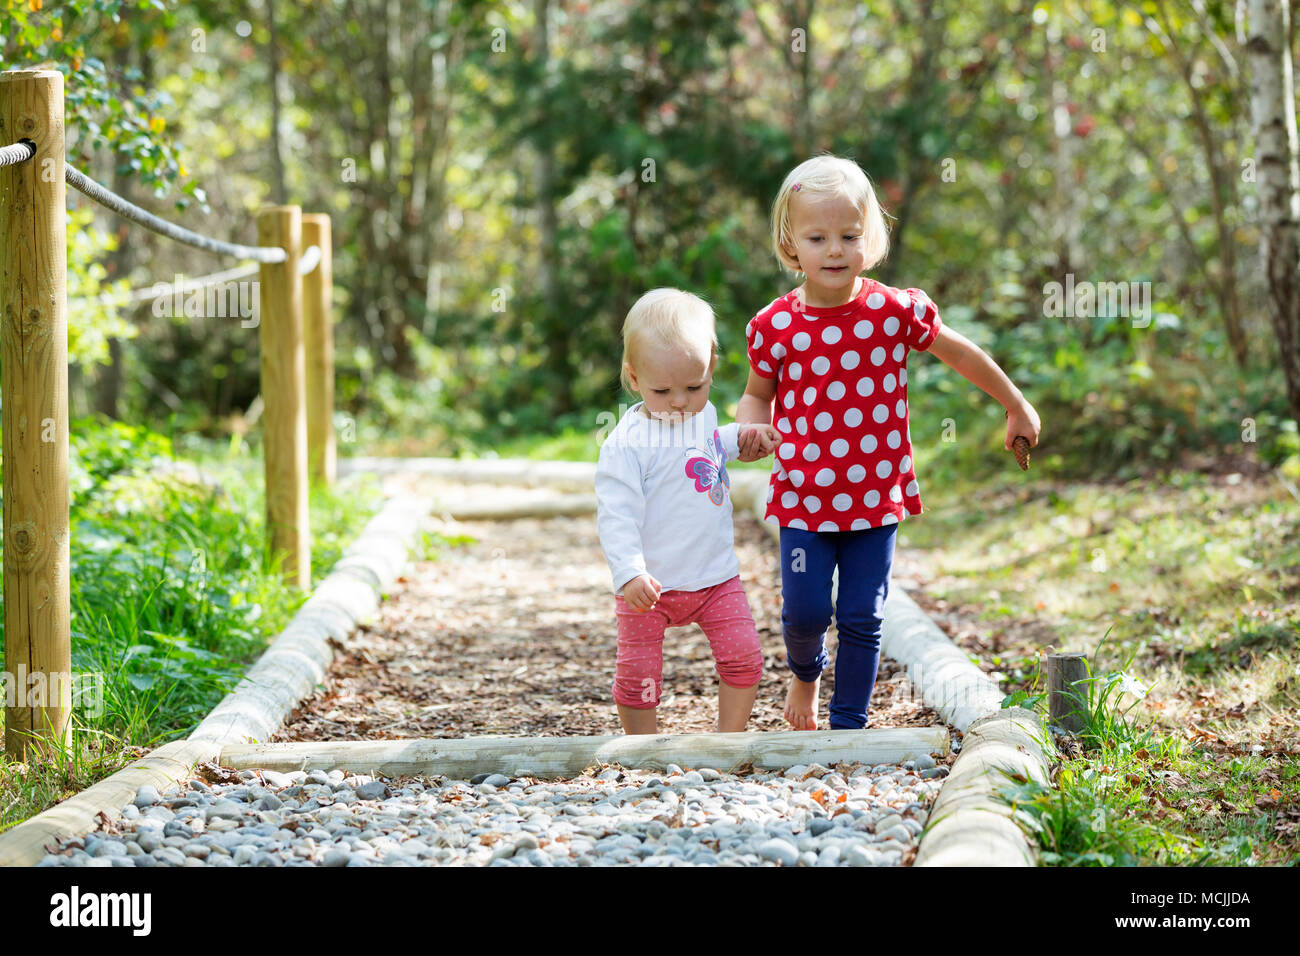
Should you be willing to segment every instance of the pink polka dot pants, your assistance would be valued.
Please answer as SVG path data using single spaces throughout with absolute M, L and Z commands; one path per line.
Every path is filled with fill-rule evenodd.
M 697 591 L 664 591 L 653 609 L 637 612 L 620 595 L 615 598 L 618 629 L 618 650 L 613 695 L 617 704 L 638 709 L 649 709 L 659 706 L 662 688 L 663 639 L 666 628 L 698 623 L 709 640 L 720 680 L 733 687 L 744 688 L 758 684 L 762 673 L 762 656 L 759 638 L 740 578 L 736 576 L 726 582 Z

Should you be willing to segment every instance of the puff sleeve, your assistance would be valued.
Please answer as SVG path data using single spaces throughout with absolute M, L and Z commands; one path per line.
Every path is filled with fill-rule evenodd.
M 937 308 L 924 291 L 913 288 L 905 289 L 899 301 L 904 313 L 902 323 L 903 340 L 909 349 L 920 351 L 926 351 L 932 346 L 943 324 Z

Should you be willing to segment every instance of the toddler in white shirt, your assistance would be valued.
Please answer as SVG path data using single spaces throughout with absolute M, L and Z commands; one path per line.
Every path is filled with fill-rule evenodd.
M 601 446 L 595 481 L 599 537 L 611 572 L 619 633 L 614 696 L 625 733 L 655 733 L 662 686 L 662 647 L 665 629 L 698 622 L 710 642 L 720 680 L 718 730 L 725 733 L 745 730 L 763 668 L 759 639 L 741 582 L 734 546 L 727 460 L 753 460 L 770 455 L 780 442 L 780 434 L 768 424 L 718 426 L 716 410 L 707 398 L 718 356 L 715 323 L 711 307 L 691 293 L 665 288 L 645 293 L 630 310 L 624 324 L 623 385 L 643 399 L 627 411 Z M 740 458 L 740 434 L 755 429 L 753 457 Z

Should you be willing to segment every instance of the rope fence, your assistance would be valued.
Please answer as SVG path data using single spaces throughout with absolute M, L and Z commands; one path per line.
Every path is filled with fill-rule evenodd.
M 336 473 L 332 309 L 332 247 L 329 215 L 307 213 L 293 205 L 264 206 L 256 214 L 257 246 L 225 242 L 168 222 L 119 196 L 66 163 L 63 75 L 55 70 L 0 71 L 0 129 L 25 133 L 20 141 L 0 146 L 0 332 L 0 430 L 3 434 L 4 659 L 58 690 L 56 698 L 4 700 L 5 750 L 21 761 L 71 743 L 71 667 L 69 436 L 68 392 L 67 185 L 121 217 L 189 247 L 253 262 L 200 277 L 73 301 L 131 304 L 257 276 L 258 335 L 267 537 L 290 586 L 310 589 L 309 486 L 314 482 L 333 485 Z

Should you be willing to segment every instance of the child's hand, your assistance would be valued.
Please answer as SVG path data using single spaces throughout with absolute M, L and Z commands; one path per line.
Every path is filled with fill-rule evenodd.
M 636 610 L 641 612 L 651 609 L 659 599 L 661 591 L 659 582 L 647 573 L 638 576 L 627 583 L 624 587 L 623 596 L 626 602 Z
M 1023 399 L 1020 403 L 1006 410 L 1007 420 L 1007 428 L 1004 445 L 1005 450 L 1011 450 L 1014 439 L 1018 436 L 1024 436 L 1029 442 L 1031 448 L 1037 445 L 1041 427 L 1041 423 L 1037 412 L 1028 401 Z
M 738 460 L 744 462 L 753 461 L 769 456 L 781 442 L 781 435 L 771 424 L 751 424 L 743 427 L 740 434 Z

